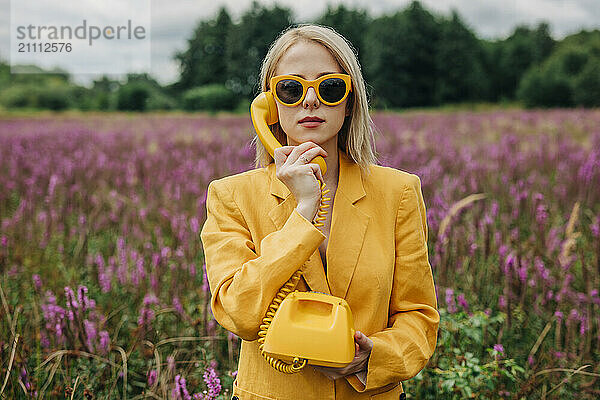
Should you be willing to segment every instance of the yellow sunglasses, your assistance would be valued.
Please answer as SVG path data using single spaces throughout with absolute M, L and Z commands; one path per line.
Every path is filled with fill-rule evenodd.
M 313 87 L 320 101 L 324 104 L 330 106 L 334 106 L 339 104 L 345 100 L 351 90 L 351 76 L 341 73 L 333 73 L 324 75 L 314 80 L 306 80 L 297 76 L 291 75 L 280 75 L 272 77 L 270 81 L 270 87 L 276 99 L 285 106 L 295 106 L 301 103 L 305 97 L 309 87 Z

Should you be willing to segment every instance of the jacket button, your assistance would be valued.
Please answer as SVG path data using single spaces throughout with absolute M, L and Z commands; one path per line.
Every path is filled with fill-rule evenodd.
M 406 397 L 405 393 L 401 393 L 399 399 L 401 400 L 405 400 L 406 398 Z

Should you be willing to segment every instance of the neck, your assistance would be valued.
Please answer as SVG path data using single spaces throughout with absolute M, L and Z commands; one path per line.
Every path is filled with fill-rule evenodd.
M 339 177 L 339 151 L 336 140 L 331 140 L 330 142 L 324 143 L 322 147 L 326 151 L 328 155 L 325 159 L 327 166 L 327 171 L 323 178 L 325 182 L 327 187 L 332 188 L 332 189 L 337 188 Z

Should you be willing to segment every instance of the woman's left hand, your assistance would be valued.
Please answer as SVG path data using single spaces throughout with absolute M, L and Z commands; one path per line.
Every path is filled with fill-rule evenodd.
M 373 341 L 366 336 L 361 331 L 356 331 L 354 336 L 355 342 L 355 355 L 353 360 L 349 364 L 344 367 L 334 367 L 312 366 L 318 371 L 319 371 L 331 379 L 336 379 L 362 371 L 367 369 L 369 357 L 373 346 Z

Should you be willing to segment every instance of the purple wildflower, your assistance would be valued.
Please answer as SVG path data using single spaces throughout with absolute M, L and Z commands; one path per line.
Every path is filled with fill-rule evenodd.
M 523 283 L 527 281 L 527 265 L 523 265 L 523 266 L 517 269 L 517 273 L 520 281 Z
M 493 347 L 493 349 L 497 352 L 501 354 L 504 354 L 504 348 L 502 344 L 495 344 Z
M 199 223 L 198 218 L 194 217 L 193 216 L 190 220 L 190 226 L 193 233 L 196 234 L 199 232 Z
M 86 319 L 83 322 L 85 332 L 86 336 L 86 343 L 90 351 L 94 351 L 94 342 L 96 338 L 97 334 L 96 327 L 94 323 L 89 321 L 90 320 Z
M 184 312 L 183 307 L 178 297 L 174 295 L 173 300 L 173 306 L 177 312 L 181 315 L 184 315 Z
M 584 336 L 587 330 L 589 330 L 589 328 L 587 325 L 587 318 L 585 314 L 582 314 L 579 319 L 580 321 L 580 327 L 579 332 L 581 336 Z
M 536 214 L 535 212 L 536 222 L 537 222 L 539 227 L 542 228 L 545 224 L 548 217 L 548 212 L 547 207 L 543 204 L 539 204 L 536 208 Z
M 155 314 L 153 310 L 147 307 L 143 307 L 140 311 L 140 315 L 138 318 L 138 326 L 142 327 L 143 326 L 149 325 L 154 319 Z
M 506 255 L 508 252 L 508 246 L 507 246 L 504 244 L 503 244 L 499 247 L 498 252 L 500 259 L 503 259 Z
M 569 314 L 568 320 L 575 320 L 579 318 L 579 314 L 577 310 L 572 308 Z
M 150 283 L 152 290 L 157 291 L 158 291 L 158 278 L 157 273 L 158 275 L 158 270 L 155 270 L 155 272 L 150 274 Z
M 565 353 L 558 351 L 554 351 L 554 356 L 557 358 L 563 358 L 565 355 Z
M 491 215 L 492 217 L 496 217 L 498 213 L 499 205 L 498 207 L 498 202 L 494 201 L 493 200 L 491 207 Z
M 229 331 L 228 330 L 227 335 L 228 339 L 232 341 L 233 343 L 237 343 L 237 342 L 239 339 L 239 337 L 233 333 Z
M 170 371 L 174 371 L 175 369 L 175 360 L 173 356 L 167 356 L 167 369 Z
M 94 308 L 95 304 L 95 302 L 90 301 L 88 297 L 87 296 L 88 290 L 86 286 L 79 285 L 77 293 L 78 299 L 78 301 L 81 307 L 81 311 L 84 312 L 89 309 L 90 309 Z
M 146 275 L 144 265 L 144 259 L 143 257 L 139 257 L 136 261 L 136 267 L 138 279 L 144 279 Z
M 171 395 L 172 399 L 179 400 L 192 400 L 191 396 L 188 391 L 186 387 L 186 383 L 185 378 L 181 377 L 180 375 L 176 375 L 175 380 L 175 387 L 172 391 Z
M 100 348 L 101 352 L 105 354 L 108 352 L 110 345 L 110 340 L 108 332 L 104 330 L 105 331 L 100 331 L 99 335 L 100 339 Z
M 138 326 L 142 327 L 150 324 L 154 319 L 154 311 L 149 307 L 154 304 L 158 304 L 158 298 L 152 293 L 148 293 L 144 298 L 142 307 L 140 311 L 140 315 L 138 318 Z
M 206 264 L 203 264 L 203 269 L 202 286 L 202 290 L 205 294 L 206 293 L 209 291 L 209 284 L 207 278 Z
M 41 346 L 45 349 L 49 348 L 50 344 L 50 343 L 49 339 L 45 331 L 41 331 L 40 334 L 40 342 Z
M 469 256 L 473 256 L 475 252 L 478 247 L 476 243 L 474 242 L 472 242 L 469 247 Z
M 161 257 L 159 253 L 153 253 L 152 256 L 152 265 L 155 270 L 158 266 L 160 262 L 160 257 Z
M 20 374 L 20 377 L 21 381 L 26 382 L 27 378 L 27 369 L 26 371 L 25 367 L 22 367 Z
M 216 335 L 216 322 L 213 318 L 212 313 L 211 314 L 211 320 L 210 318 L 207 322 L 207 332 L 209 336 L 213 336 Z
M 101 254 L 96 254 L 95 261 L 96 266 L 97 264 L 98 272 L 98 279 L 100 287 L 103 293 L 109 292 L 111 288 L 110 270 L 105 267 L 104 259 Z
M 469 311 L 469 306 L 463 293 L 460 293 L 457 297 L 458 304 L 467 312 Z
M 56 298 L 51 291 L 46 291 L 46 301 L 41 306 L 45 322 L 45 327 L 47 331 L 55 337 L 57 343 L 63 343 L 65 339 L 63 335 L 63 329 L 66 325 L 65 316 L 68 314 L 66 310 L 56 304 Z M 49 340 L 46 344 L 50 345 Z
M 505 262 L 502 269 L 504 274 L 507 275 L 512 267 L 515 265 L 516 257 L 513 251 L 506 256 Z
M 119 257 L 119 265 L 117 271 L 117 277 L 121 285 L 127 284 L 128 266 L 128 258 L 127 253 L 125 247 L 125 241 L 121 236 L 117 240 L 117 246 Z
M 70 321 L 73 321 L 76 313 L 79 307 L 79 305 L 75 299 L 75 295 L 73 291 L 70 287 L 68 287 L 68 286 L 64 288 L 65 292 L 67 307 L 67 316 Z
M 454 293 L 453 289 L 449 288 L 447 288 L 445 292 L 445 299 L 448 311 L 448 312 L 452 314 L 457 312 L 457 309 L 454 297 Z
M 557 319 L 559 323 L 560 322 L 563 320 L 564 316 L 562 312 L 557 310 L 558 311 L 555 311 L 554 315 Z
M 37 291 L 40 291 L 42 286 L 42 283 L 40 275 L 36 274 L 33 274 L 32 277 L 34 284 L 35 287 Z
M 153 386 L 157 380 L 157 371 L 154 369 L 152 369 L 148 372 L 147 377 L 147 381 L 149 386 Z
M 590 225 L 590 227 L 592 234 L 595 238 L 598 238 L 600 235 L 600 215 L 599 215 L 595 222 Z
M 506 309 L 507 305 L 507 303 L 505 298 L 502 294 L 499 298 L 499 300 L 498 304 L 501 309 Z
M 46 202 L 50 204 L 50 199 L 53 197 L 56 185 L 58 181 L 58 176 L 54 174 L 50 176 L 50 178 L 48 186 L 48 194 L 46 198 Z
M 216 398 L 220 393 L 222 388 L 220 382 L 220 380 L 216 373 L 215 369 L 212 367 L 210 367 L 204 372 L 203 377 L 205 383 L 206 383 L 208 391 L 207 395 L 204 397 L 208 400 L 212 400 Z
M 147 306 L 151 304 L 158 304 L 158 299 L 154 293 L 147 293 L 143 300 L 143 305 Z

